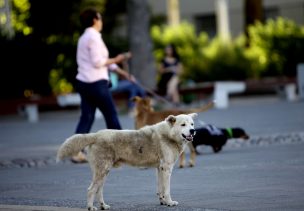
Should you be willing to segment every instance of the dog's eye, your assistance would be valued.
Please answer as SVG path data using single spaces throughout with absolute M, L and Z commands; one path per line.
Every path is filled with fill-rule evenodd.
M 184 123 L 180 125 L 183 126 L 183 127 L 187 125 Z
M 194 126 L 193 122 L 192 124 L 191 122 L 191 126 Z

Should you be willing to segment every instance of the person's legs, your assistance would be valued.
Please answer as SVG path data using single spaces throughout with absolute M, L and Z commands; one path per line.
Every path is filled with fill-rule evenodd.
M 175 103 L 177 106 L 180 102 L 180 98 L 179 94 L 178 87 L 179 80 L 177 76 L 174 76 L 169 80 L 168 85 L 168 93 L 167 91 L 168 96 L 172 99 L 173 103 Z
M 96 102 L 96 106 L 99 108 L 103 115 L 105 119 L 106 123 L 108 129 L 122 129 L 119 121 L 118 116 L 114 102 L 112 98 L 112 95 L 110 91 L 109 92 L 108 82 L 103 80 L 102 81 L 96 82 L 94 92 Z
M 145 97 L 147 95 L 146 90 L 141 87 L 140 85 L 136 84 L 134 84 L 134 85 L 136 89 L 136 95 L 141 97 Z
M 79 122 L 76 129 L 76 134 L 82 134 L 90 132 L 92 126 L 94 121 L 95 115 L 96 107 L 89 102 L 86 98 L 86 97 L 81 95 L 81 114 Z
M 120 80 L 117 84 L 117 86 L 111 91 L 119 93 L 120 92 L 124 92 L 129 90 L 131 82 L 127 80 Z
M 85 83 L 78 81 L 77 80 L 76 88 L 81 98 L 81 107 L 80 105 L 81 111 L 81 115 L 75 131 L 76 134 L 82 134 L 90 132 L 92 126 L 94 121 L 96 107 L 93 102 L 93 97 L 90 90 L 90 84 Z M 85 155 L 83 151 L 85 150 L 81 151 L 76 155 L 72 157 L 71 161 L 75 163 L 79 163 L 86 162 L 87 160 Z
M 142 98 L 146 96 L 146 94 L 145 90 L 141 88 L 138 84 L 134 83 L 131 83 L 129 95 L 128 102 L 128 106 L 129 110 L 132 110 L 134 108 L 135 104 L 132 99 L 137 96 L 142 97 Z
M 167 95 L 168 87 L 168 83 L 171 78 L 173 75 L 174 74 L 169 72 L 167 73 L 163 73 L 161 76 L 160 80 L 157 85 L 157 90 L 159 94 L 165 96 Z
M 79 92 L 81 99 L 81 107 L 80 105 L 81 111 L 81 115 L 75 133 L 77 134 L 81 134 L 90 132 L 95 116 L 96 105 L 94 105 L 93 96 L 90 87 L 92 85 L 85 83 L 81 82 L 77 82 L 77 91 Z
M 128 94 L 128 103 L 127 105 L 129 110 L 132 110 L 135 104 L 134 103 L 131 99 L 136 96 L 138 96 L 142 97 L 146 96 L 145 90 L 143 90 L 140 86 L 135 83 L 132 82 L 128 80 L 120 80 L 117 86 L 117 87 L 112 91 L 117 93 L 120 92 L 127 92 Z

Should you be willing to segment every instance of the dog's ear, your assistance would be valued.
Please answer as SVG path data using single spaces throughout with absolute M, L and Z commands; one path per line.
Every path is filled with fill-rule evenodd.
M 134 102 L 138 102 L 141 98 L 138 96 L 136 96 L 132 98 L 131 101 Z
M 192 119 L 194 119 L 199 115 L 196 113 L 192 113 L 188 114 Z
M 173 126 L 176 121 L 176 117 L 172 115 L 170 115 L 165 119 L 172 127 L 172 124 Z

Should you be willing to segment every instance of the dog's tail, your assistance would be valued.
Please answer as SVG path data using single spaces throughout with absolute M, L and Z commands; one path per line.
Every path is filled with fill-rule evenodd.
M 212 102 L 209 102 L 205 105 L 199 108 L 190 109 L 187 113 L 195 113 L 204 112 L 208 110 L 213 107 L 214 107 L 215 103 L 215 101 L 210 101 Z
M 65 140 L 65 141 L 60 147 L 57 152 L 57 156 L 56 160 L 58 163 L 61 159 L 62 160 L 67 157 L 70 157 L 76 154 L 86 147 L 87 146 L 95 143 L 96 142 L 96 138 L 92 137 L 95 135 L 91 134 L 76 134 Z

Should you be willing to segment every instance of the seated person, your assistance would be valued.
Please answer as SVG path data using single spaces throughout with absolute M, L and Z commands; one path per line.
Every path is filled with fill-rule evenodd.
M 109 66 L 110 72 L 110 77 L 112 85 L 111 90 L 114 93 L 123 92 L 127 92 L 128 94 L 128 104 L 127 104 L 129 112 L 132 112 L 134 108 L 135 104 L 134 103 L 131 99 L 136 96 L 145 97 L 146 95 L 146 91 L 140 86 L 138 84 L 134 76 L 125 71 L 115 64 L 113 64 Z M 119 76 L 123 76 L 123 78 L 119 78 Z

